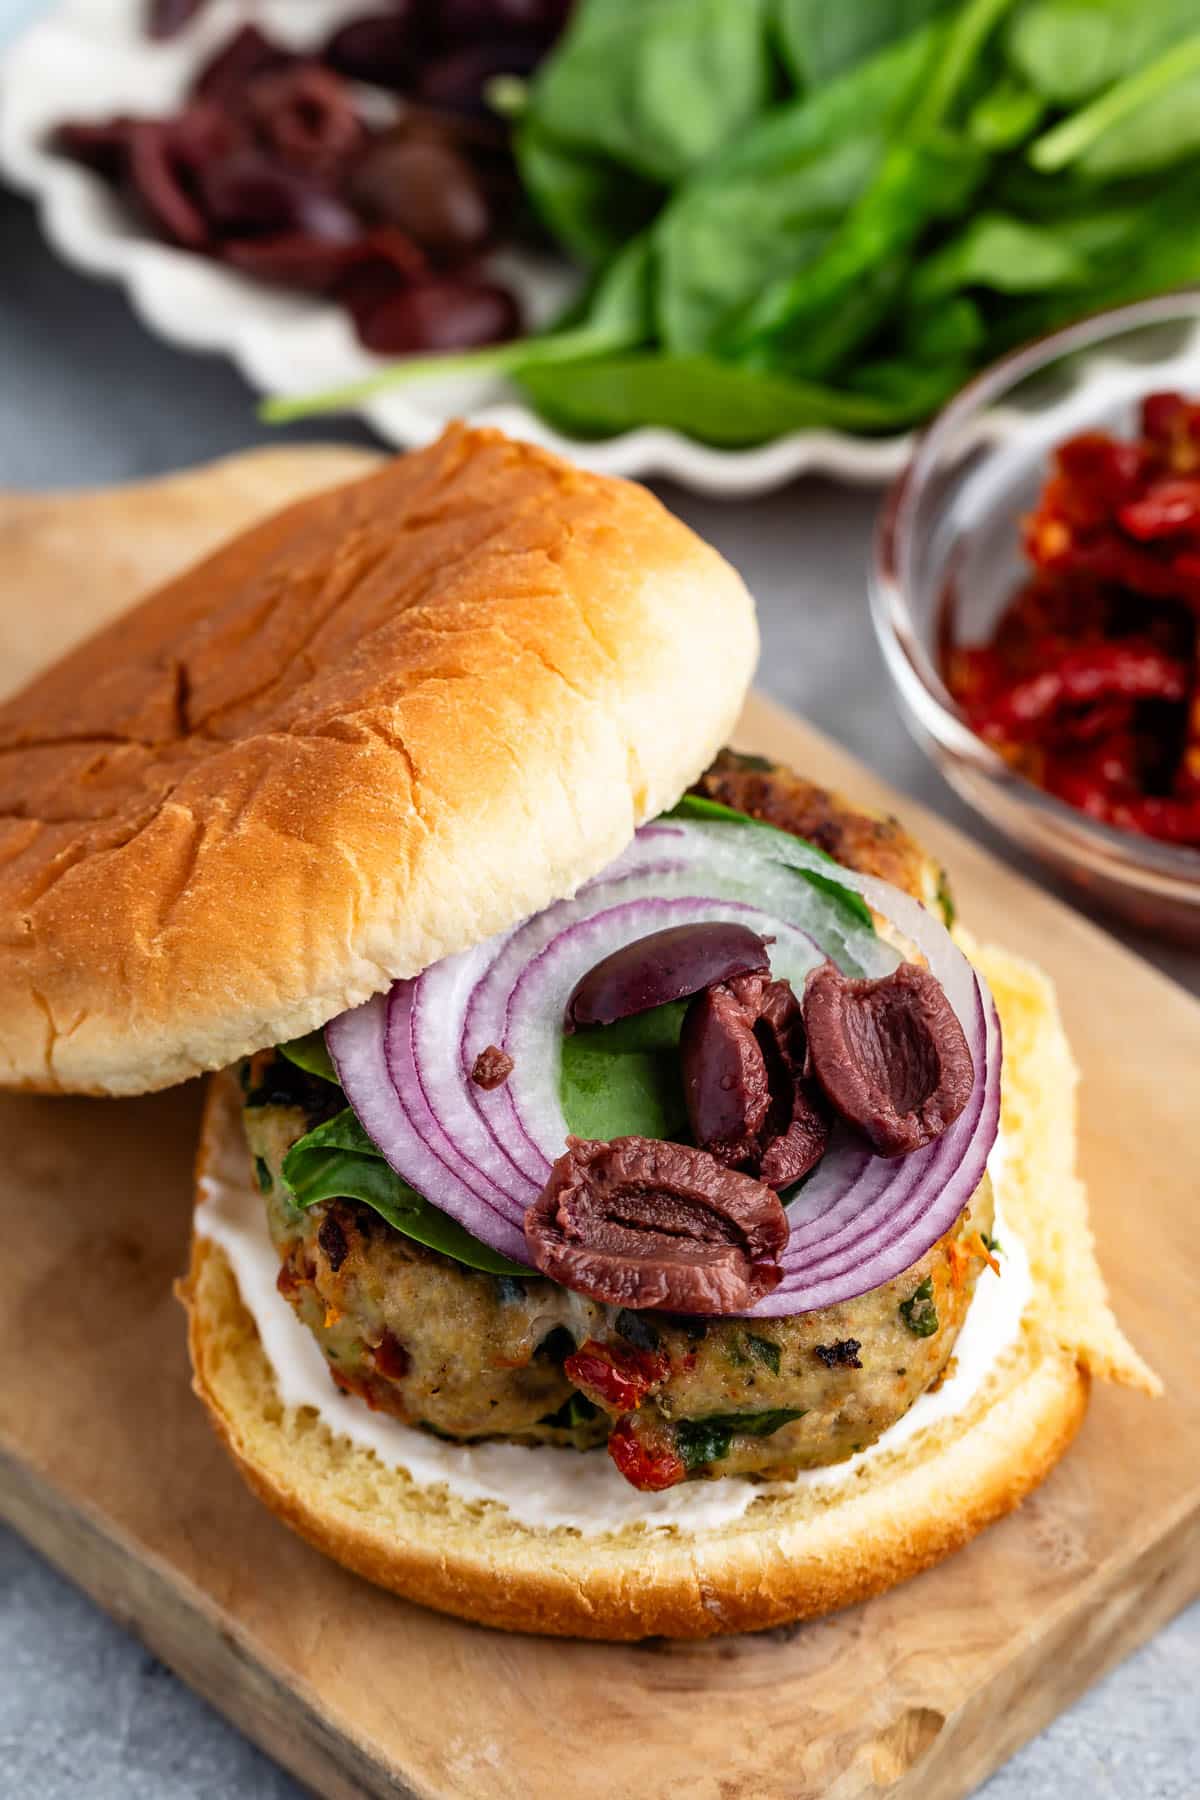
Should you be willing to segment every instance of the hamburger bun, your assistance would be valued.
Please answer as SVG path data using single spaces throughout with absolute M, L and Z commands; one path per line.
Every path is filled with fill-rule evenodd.
M 214 1241 L 196 1235 L 182 1297 L 187 1307 L 195 1388 L 249 1487 L 294 1530 L 347 1567 L 402 1596 L 481 1623 L 515 1630 L 619 1640 L 662 1634 L 689 1637 L 761 1628 L 833 1610 L 886 1588 L 939 1560 L 1020 1502 L 1048 1473 L 1084 1419 L 1091 1376 L 1105 1377 L 1156 1392 L 1159 1383 L 1125 1341 L 1109 1309 L 1074 1165 L 1074 1067 L 1050 985 L 1037 971 L 1000 951 L 967 945 L 996 994 L 1006 1042 L 1003 1103 L 1005 1216 L 1028 1254 L 1034 1289 L 1018 1337 L 967 1408 L 861 1464 L 837 1489 L 774 1483 L 736 1522 L 687 1533 L 630 1527 L 596 1535 L 526 1526 L 496 1502 L 468 1503 L 439 1487 L 425 1487 L 334 1433 L 309 1409 L 286 1410 L 229 1261 Z M 200 1178 L 237 1157 L 250 1178 L 230 1076 L 213 1083 L 198 1164 Z M 536 1484 L 537 1458 L 580 1453 L 532 1448 L 529 1480 Z
M 0 1086 L 124 1095 L 164 1087 L 308 1031 L 402 978 L 547 906 L 610 863 L 642 822 L 673 803 L 730 733 L 758 653 L 752 602 L 735 572 L 640 486 L 586 473 L 535 447 L 458 426 L 428 449 L 297 504 L 246 532 L 89 639 L 0 708 Z

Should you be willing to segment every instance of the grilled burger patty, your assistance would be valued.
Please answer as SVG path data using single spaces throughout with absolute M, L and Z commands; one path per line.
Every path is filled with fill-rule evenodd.
M 777 1476 L 843 1459 L 873 1441 L 943 1375 L 988 1251 L 992 1206 L 987 1180 L 951 1231 L 894 1281 L 837 1306 L 778 1320 L 686 1319 L 606 1308 L 541 1277 L 519 1278 L 483 1274 L 411 1241 L 358 1201 L 334 1200 L 303 1210 L 294 1205 L 279 1173 L 288 1148 L 343 1101 L 329 1085 L 302 1074 L 273 1052 L 246 1065 L 246 1129 L 281 1264 L 279 1286 L 327 1355 L 334 1381 L 372 1406 L 455 1440 L 489 1437 L 587 1448 L 605 1443 L 613 1429 L 626 1441 L 617 1462 L 638 1485 L 654 1486 L 687 1476 L 744 1473 Z M 785 770 L 725 752 L 699 786 L 702 792 L 812 837 L 847 865 L 885 877 L 928 903 L 945 895 L 939 872 L 895 822 L 872 819 Z

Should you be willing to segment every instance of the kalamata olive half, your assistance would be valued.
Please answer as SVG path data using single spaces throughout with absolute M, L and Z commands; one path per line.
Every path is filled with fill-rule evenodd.
M 427 132 L 387 134 L 375 140 L 356 163 L 348 178 L 348 195 L 369 223 L 395 225 L 436 255 L 459 258 L 479 250 L 487 241 L 491 227 L 490 210 L 481 183 L 470 163 L 449 143 Z
M 328 243 L 348 243 L 362 235 L 362 227 L 353 210 L 315 179 L 286 170 L 257 151 L 243 150 L 200 167 L 196 176 L 201 204 L 208 219 L 222 232 L 271 231 L 297 231 L 312 239 Z
M 611 953 L 585 975 L 572 992 L 566 1010 L 566 1027 L 606 1024 L 685 997 L 741 974 L 768 969 L 769 964 L 765 940 L 742 924 L 716 921 L 672 927 L 652 933 Z
M 503 75 L 530 76 L 540 59 L 541 51 L 539 44 L 519 39 L 497 42 L 480 42 L 451 52 L 427 63 L 421 71 L 416 90 L 418 97 L 432 105 L 469 113 L 489 113 L 485 91 L 494 77 Z
M 351 79 L 400 90 L 411 80 L 420 46 L 412 0 L 392 0 L 392 11 L 367 14 L 351 19 L 333 32 L 322 53 L 323 60 L 331 67 Z
M 810 1070 L 837 1114 L 868 1138 L 879 1156 L 907 1155 L 935 1141 L 961 1115 L 975 1083 L 974 1063 L 963 1029 L 940 983 L 927 968 L 905 962 L 881 979 L 848 979 L 830 962 L 813 971 L 807 979 L 802 1006 Z
M 561 30 L 569 10 L 568 0 L 441 0 L 436 9 L 438 34 L 447 45 L 468 43 L 478 38 L 504 39 L 511 34 L 515 36 L 530 35 L 549 41 Z
M 763 1183 L 726 1168 L 701 1149 L 673 1143 L 628 1136 L 608 1142 L 569 1138 L 566 1152 L 555 1163 L 543 1194 L 527 1211 L 524 1227 L 532 1261 L 549 1278 L 603 1303 L 633 1309 L 648 1308 L 709 1315 L 742 1311 L 774 1288 L 781 1279 L 780 1255 L 789 1235 L 788 1219 L 776 1194 Z
M 249 83 L 266 73 L 290 67 L 297 61 L 296 55 L 266 37 L 255 25 L 246 24 L 226 41 L 192 81 L 191 95 L 233 109 L 240 106 Z
M 513 296 L 500 285 L 476 280 L 438 279 L 418 282 L 366 306 L 349 301 L 361 342 L 376 353 L 401 355 L 419 352 L 448 352 L 504 340 L 518 334 L 521 323 L 519 309 Z
M 146 25 L 147 35 L 155 39 L 164 39 L 172 37 L 182 30 L 199 10 L 203 0 L 148 0 L 146 11 Z

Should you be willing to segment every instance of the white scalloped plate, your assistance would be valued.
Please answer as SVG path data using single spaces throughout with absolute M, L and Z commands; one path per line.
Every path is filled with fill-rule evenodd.
M 254 388 L 263 393 L 303 393 L 367 375 L 380 361 L 360 348 L 345 314 L 327 303 L 260 284 L 198 256 L 158 242 L 97 177 L 46 150 L 46 137 L 64 118 L 99 118 L 118 111 L 152 114 L 171 110 L 186 86 L 191 72 L 241 20 L 252 16 L 267 32 L 297 46 L 319 42 L 337 20 L 364 11 L 365 0 L 212 0 L 186 34 L 166 45 L 150 43 L 141 33 L 142 0 L 61 0 L 12 44 L 0 68 L 0 174 L 34 198 L 46 235 L 64 260 L 92 274 L 121 282 L 140 317 L 156 333 L 182 348 L 228 354 Z M 459 376 L 382 394 L 357 409 L 385 440 L 406 447 L 424 444 L 453 416 L 465 416 L 546 445 L 602 473 L 669 476 L 698 491 L 728 497 L 765 492 L 802 473 L 817 472 L 861 482 L 885 480 L 904 466 L 909 438 L 864 440 L 829 431 L 801 431 L 754 450 L 722 452 L 663 429 L 644 428 L 597 444 L 566 439 L 542 423 L 500 379 Z M 498 271 L 518 289 L 531 319 L 539 323 L 554 315 L 569 288 L 569 277 L 555 264 L 522 256 L 496 258 Z

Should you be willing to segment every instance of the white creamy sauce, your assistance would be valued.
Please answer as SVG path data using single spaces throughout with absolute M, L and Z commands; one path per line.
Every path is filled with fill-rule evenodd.
M 1015 1341 L 1031 1291 L 1028 1258 L 1003 1212 L 1004 1159 L 998 1142 L 989 1165 L 995 1189 L 995 1233 L 1001 1245 L 1001 1278 L 984 1269 L 955 1347 L 952 1372 L 935 1392 L 926 1393 L 872 1446 L 835 1466 L 802 1472 L 792 1482 L 762 1483 L 739 1477 L 683 1484 L 660 1493 L 641 1493 L 628 1485 L 605 1453 L 495 1443 L 461 1446 L 431 1437 L 336 1390 L 318 1344 L 275 1287 L 279 1262 L 268 1232 L 262 1197 L 251 1184 L 238 1133 L 222 1132 L 226 1147 L 201 1180 L 202 1200 L 194 1217 L 197 1233 L 219 1245 L 231 1264 L 244 1304 L 254 1320 L 285 1408 L 311 1408 L 332 1433 L 373 1452 L 387 1466 L 403 1469 L 417 1484 L 444 1487 L 465 1500 L 499 1503 L 526 1527 L 573 1527 L 586 1535 L 638 1524 L 699 1533 L 740 1518 L 758 1497 L 794 1491 L 798 1485 L 829 1491 L 852 1484 L 858 1471 L 928 1428 L 968 1409 L 1003 1352 Z

